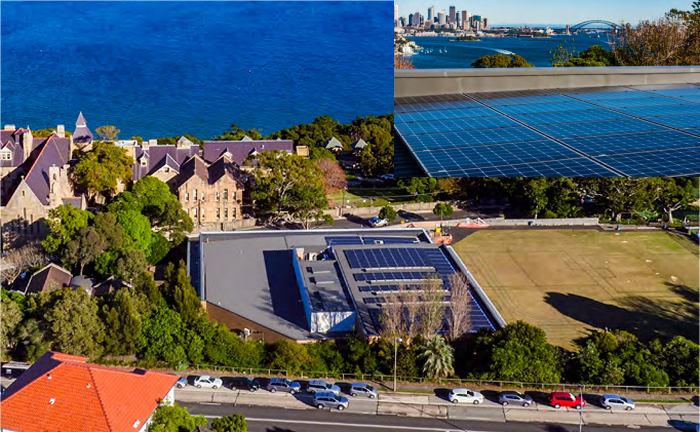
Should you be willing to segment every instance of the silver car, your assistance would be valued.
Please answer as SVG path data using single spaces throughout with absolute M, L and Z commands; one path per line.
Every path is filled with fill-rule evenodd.
M 619 395 L 611 394 L 604 394 L 601 398 L 601 404 L 604 408 L 609 410 L 616 409 L 623 409 L 629 411 L 635 409 L 635 402 L 632 400 Z
M 357 396 L 365 396 L 371 399 L 378 397 L 378 392 L 376 388 L 366 383 L 361 382 L 352 383 L 350 390 L 350 395 L 354 397 Z
M 217 389 L 222 387 L 223 383 L 220 378 L 214 377 L 207 375 L 203 375 L 198 377 L 194 381 L 194 386 L 198 388 L 208 388 Z
M 312 380 L 308 383 L 306 391 L 310 393 L 325 392 L 330 392 L 339 396 L 341 388 L 336 385 L 328 383 L 322 380 Z
M 300 384 L 295 381 L 291 381 L 285 378 L 271 378 L 267 386 L 267 390 L 273 393 L 277 391 L 289 392 L 291 394 L 295 394 L 300 392 L 301 388 Z
M 533 399 L 527 395 L 512 391 L 509 391 L 500 393 L 499 398 L 499 403 L 504 406 L 511 405 L 520 405 L 525 407 L 529 406 L 533 403 Z
M 326 408 L 334 408 L 341 411 L 349 407 L 349 401 L 346 397 L 337 395 L 331 392 L 318 392 L 314 394 L 313 404 L 319 409 Z

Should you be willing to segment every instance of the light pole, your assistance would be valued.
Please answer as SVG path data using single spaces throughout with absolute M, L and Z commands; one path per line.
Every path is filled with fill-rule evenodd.
M 398 347 L 398 343 L 402 342 L 402 339 L 398 337 L 397 336 L 394 340 L 395 351 L 394 362 L 394 378 L 393 391 L 396 392 L 397 390 L 397 363 Z

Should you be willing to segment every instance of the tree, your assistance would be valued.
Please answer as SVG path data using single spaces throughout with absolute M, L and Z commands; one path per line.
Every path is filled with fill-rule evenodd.
M 31 242 L 14 249 L 8 250 L 3 258 L 2 266 L 0 266 L 0 281 L 4 285 L 10 285 L 20 275 L 35 269 L 44 265 L 48 262 L 47 258 L 37 242 Z
M 21 322 L 15 333 L 16 345 L 16 350 L 19 354 L 19 357 L 29 361 L 34 361 L 51 348 L 51 344 L 47 337 L 45 327 L 36 318 L 28 318 Z
M 80 209 L 67 204 L 63 204 L 49 211 L 47 220 L 48 228 L 48 234 L 41 244 L 45 251 L 50 254 L 55 254 L 61 250 L 72 240 L 77 236 L 81 229 L 87 227 L 93 215 L 89 211 Z
M 335 160 L 327 158 L 320 158 L 316 162 L 322 174 L 323 183 L 326 194 L 330 194 L 344 189 L 347 185 L 346 174 L 340 166 Z
M 607 50 L 599 45 L 594 45 L 578 54 L 575 50 L 569 51 L 564 46 L 560 45 L 552 51 L 552 66 L 559 67 L 587 67 L 596 66 L 600 67 L 607 66 L 615 66 L 617 63 L 614 55 L 611 51 Z
M 14 301 L 3 291 L 0 300 L 0 361 L 6 361 L 9 359 L 8 352 L 11 351 L 16 343 L 16 338 L 13 337 L 19 325 L 23 319 L 24 315 L 22 310 L 18 303 Z
M 669 178 L 659 177 L 648 179 L 651 183 L 651 187 L 655 195 L 655 199 L 662 211 L 666 214 L 668 223 L 674 224 L 673 212 L 685 207 L 697 199 L 697 191 L 691 178 Z
M 147 311 L 146 300 L 144 295 L 135 292 L 129 288 L 122 288 L 115 293 L 111 301 L 103 306 L 102 313 L 106 331 L 105 338 L 105 348 L 106 352 L 118 355 L 133 354 L 136 349 L 137 342 L 141 329 L 143 318 Z
M 78 266 L 80 275 L 84 274 L 84 267 L 92 262 L 104 252 L 108 245 L 105 237 L 101 235 L 99 231 L 92 226 L 88 226 L 80 230 L 79 235 L 68 243 L 63 253 L 63 257 L 64 261 L 73 267 Z
M 45 313 L 45 318 L 50 328 L 54 349 L 65 353 L 93 357 L 99 355 L 102 350 L 101 344 L 104 339 L 104 326 L 98 315 L 98 307 L 96 301 L 82 289 L 64 289 L 57 292 L 55 302 Z
M 269 358 L 268 364 L 270 368 L 286 370 L 287 373 L 294 374 L 308 369 L 308 366 L 312 361 L 305 345 L 287 340 L 281 340 L 270 347 Z
M 521 56 L 513 54 L 509 55 L 503 54 L 494 54 L 496 55 L 483 56 L 472 63 L 472 67 L 477 68 L 510 68 L 529 67 L 533 67 L 533 65 L 529 63 Z
M 382 208 L 379 213 L 379 218 L 384 219 L 391 223 L 392 222 L 396 219 L 397 215 L 397 213 L 395 209 L 391 206 L 387 205 L 383 207 Z
M 256 210 L 259 215 L 266 215 L 276 218 L 286 214 L 301 221 L 304 228 L 308 229 L 311 221 L 322 219 L 323 215 L 322 209 L 328 206 L 324 190 L 321 171 L 314 162 L 295 155 L 284 154 L 276 151 L 261 154 L 258 158 L 258 165 L 254 171 L 254 185 L 251 195 L 255 203 Z
M 433 199 L 433 193 L 436 191 L 438 183 L 437 179 L 429 177 L 413 177 L 409 178 L 403 178 L 398 180 L 398 186 L 402 188 L 407 193 L 416 196 L 417 201 L 428 202 Z
M 132 174 L 132 159 L 127 155 L 126 150 L 109 143 L 101 142 L 94 142 L 92 150 L 82 154 L 71 172 L 71 177 L 74 183 L 88 194 L 93 202 L 99 196 L 107 199 L 115 194 L 120 183 L 126 184 L 130 181 Z
M 144 322 L 137 343 L 136 348 L 137 356 L 142 359 L 149 361 L 156 361 L 161 360 L 176 368 L 182 368 L 186 366 L 188 358 L 185 348 L 185 340 L 187 333 L 181 318 L 178 313 L 170 309 L 166 305 L 161 305 Z
M 133 246 L 146 254 L 150 251 L 153 233 L 149 219 L 134 208 L 129 210 L 120 210 L 115 213 L 116 219 Z
M 171 406 L 165 405 L 160 405 L 155 411 L 148 429 L 149 432 L 192 432 L 196 429 L 207 424 L 206 418 L 202 416 L 192 416 L 187 409 L 176 404 Z
M 432 379 L 446 377 L 454 374 L 454 350 L 442 336 L 434 335 L 426 340 L 419 348 L 418 360 L 422 361 L 422 371 L 424 376 Z
M 176 269 L 172 262 L 168 264 L 165 271 L 165 282 L 163 286 L 163 293 L 164 297 L 174 310 L 180 314 L 184 323 L 189 324 L 194 323 L 203 313 L 202 306 L 194 288 L 190 282 L 185 263 L 181 260 Z
M 445 218 L 451 216 L 454 211 L 453 207 L 449 204 L 444 202 L 439 202 L 434 206 L 433 210 L 433 214 L 440 217 L 441 222 Z
M 248 432 L 247 423 L 245 418 L 243 415 L 235 414 L 230 415 L 214 419 L 211 424 L 211 428 L 213 432 Z
M 215 139 L 220 140 L 241 140 L 244 136 L 248 136 L 250 138 L 254 140 L 258 140 L 262 139 L 262 135 L 258 129 L 252 129 L 246 130 L 239 127 L 235 124 L 231 124 L 229 129 Z
M 462 273 L 455 273 L 450 276 L 449 281 L 451 287 L 450 292 L 450 298 L 447 310 L 447 336 L 450 341 L 454 342 L 467 332 L 468 332 L 471 326 L 471 316 L 472 304 L 468 281 Z
M 419 334 L 425 337 L 431 337 L 439 332 L 443 326 L 445 314 L 445 308 L 443 303 L 446 292 L 444 291 L 441 280 L 437 277 L 428 279 L 420 287 L 421 290 L 419 306 Z
M 523 194 L 530 204 L 530 211 L 532 216 L 536 219 L 542 210 L 547 206 L 548 200 L 547 192 L 549 185 L 548 179 L 544 178 L 532 178 L 534 179 L 529 179 L 525 182 Z
M 652 343 L 652 349 L 654 356 L 660 359 L 660 365 L 664 371 L 668 373 L 671 384 L 677 386 L 690 386 L 695 385 L 699 380 L 699 374 L 698 359 L 700 356 L 700 346 L 692 341 L 681 336 L 675 336 L 671 340 L 664 344 L 659 341 Z
M 489 367 L 495 379 L 518 381 L 533 383 L 558 383 L 560 379 L 560 369 L 557 359 L 557 349 L 547 342 L 544 330 L 521 321 L 516 321 L 497 331 L 494 335 L 491 351 L 491 362 Z
M 104 125 L 99 127 L 95 130 L 98 135 L 101 139 L 109 141 L 116 140 L 118 135 L 121 131 L 117 127 L 113 125 Z

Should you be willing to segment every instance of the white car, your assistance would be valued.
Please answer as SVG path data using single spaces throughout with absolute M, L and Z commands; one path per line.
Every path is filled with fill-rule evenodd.
M 214 377 L 207 375 L 202 375 L 194 380 L 194 386 L 198 388 L 209 388 L 216 389 L 222 387 L 223 381 L 219 378 Z
M 389 224 L 388 220 L 380 218 L 375 216 L 376 217 L 373 217 L 368 220 L 368 224 L 372 227 L 381 227 L 388 226 Z
M 476 405 L 480 404 L 484 401 L 484 397 L 481 393 L 467 389 L 463 388 L 459 388 L 451 390 L 448 396 L 449 401 L 455 404 L 462 403 L 470 403 Z

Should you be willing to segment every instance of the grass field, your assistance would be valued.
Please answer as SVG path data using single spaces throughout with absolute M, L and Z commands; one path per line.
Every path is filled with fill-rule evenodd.
M 487 230 L 476 232 L 453 246 L 507 322 L 523 320 L 543 328 L 551 342 L 570 349 L 575 339 L 584 336 L 593 328 L 625 329 L 645 339 L 680 334 L 698 340 L 698 319 L 699 259 L 697 246 L 688 240 L 663 232 L 602 232 L 594 230 Z

